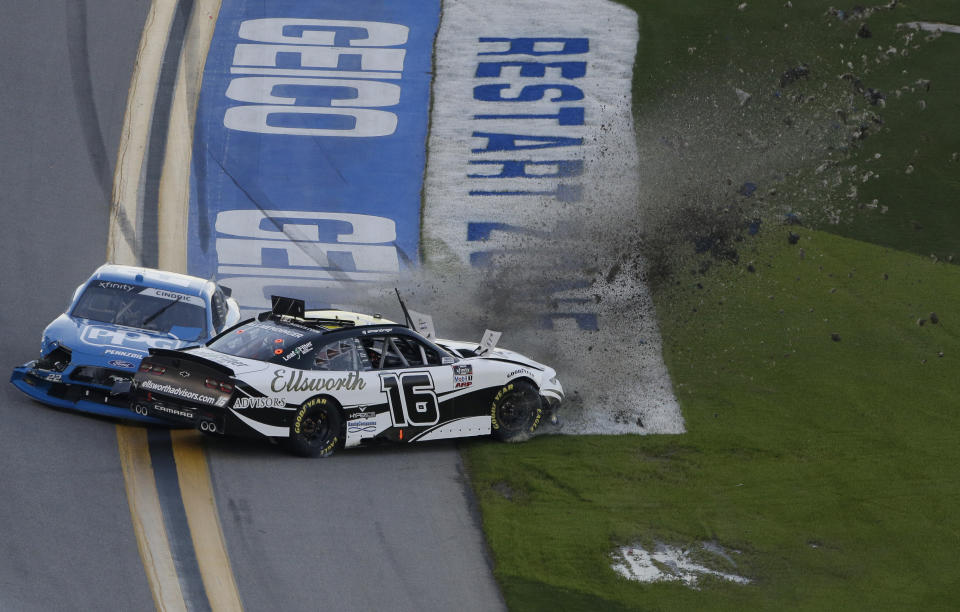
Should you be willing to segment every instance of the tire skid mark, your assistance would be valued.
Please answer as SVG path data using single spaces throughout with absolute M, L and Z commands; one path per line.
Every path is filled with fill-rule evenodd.
M 106 146 L 93 92 L 87 33 L 88 27 L 86 0 L 76 0 L 65 3 L 68 57 L 76 107 L 80 115 L 80 125 L 96 179 L 104 195 L 105 201 L 109 201 L 112 188 L 112 178 L 107 157 Z
M 179 0 L 175 9 L 162 60 L 146 158 L 141 211 L 142 219 L 141 250 L 141 263 L 147 267 L 157 267 L 160 257 L 160 245 L 158 233 L 158 205 L 161 189 L 161 181 L 166 155 L 167 137 L 181 52 L 194 6 L 194 0 Z

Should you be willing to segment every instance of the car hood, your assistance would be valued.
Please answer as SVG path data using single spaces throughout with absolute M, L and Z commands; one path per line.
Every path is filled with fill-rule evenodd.
M 550 369 L 549 367 L 517 352 L 502 348 L 497 347 L 482 356 L 472 357 L 478 359 L 488 359 L 493 360 L 506 361 L 529 367 L 539 371 Z M 478 347 L 478 342 L 469 342 L 449 340 L 444 339 L 440 340 L 435 341 L 442 346 L 448 346 L 457 350 L 462 350 L 475 351 Z
M 150 348 L 176 349 L 197 343 L 180 339 L 165 333 L 127 327 L 84 319 L 79 319 L 63 314 L 51 323 L 44 331 L 42 352 L 43 356 L 58 345 L 63 346 L 71 351 L 73 364 L 78 364 L 130 370 L 135 369 Z

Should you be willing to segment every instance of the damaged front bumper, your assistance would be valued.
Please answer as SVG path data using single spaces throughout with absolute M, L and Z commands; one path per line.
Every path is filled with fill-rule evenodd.
M 106 416 L 159 425 L 169 425 L 169 422 L 152 417 L 138 414 L 130 409 L 128 396 L 124 394 L 113 394 L 109 388 L 79 383 L 71 379 L 68 373 L 38 367 L 38 361 L 31 361 L 13 369 L 10 382 L 21 391 L 33 399 L 52 406 Z

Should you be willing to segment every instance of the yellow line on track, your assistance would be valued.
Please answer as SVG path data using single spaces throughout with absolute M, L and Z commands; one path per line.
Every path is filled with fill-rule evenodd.
M 186 606 L 169 546 L 149 451 L 146 430 L 142 427 L 126 425 L 117 425 L 117 435 L 119 450 L 133 526 L 137 538 L 139 550 L 150 585 L 156 609 L 166 612 L 186 611 Z
M 159 192 L 158 213 L 159 267 L 171 271 L 186 272 L 187 213 L 189 206 L 189 178 L 194 123 L 204 65 L 221 5 L 220 0 L 196 0 L 180 56 L 168 127 L 167 142 Z M 134 265 L 140 262 L 137 234 L 130 235 L 129 227 L 136 228 L 144 160 L 150 136 L 149 130 L 166 43 L 178 0 L 153 0 L 142 37 L 129 93 L 115 176 L 107 256 L 109 261 Z M 203 584 L 212 610 L 242 610 L 242 604 L 226 549 L 202 442 L 197 432 L 172 431 L 171 442 L 184 507 Z M 164 522 L 144 428 L 118 424 L 117 435 L 130 509 L 139 549 L 157 609 L 166 612 L 187 609 L 174 564 Z
M 117 164 L 115 171 L 109 225 L 107 261 L 137 266 L 140 261 L 138 211 L 145 157 L 150 136 L 150 128 L 166 43 L 177 5 L 177 0 L 153 0 L 146 21 L 135 61 L 118 151 Z
M 201 436 L 196 430 L 171 431 L 172 444 L 183 502 L 205 590 L 213 610 L 242 610 L 242 605 L 225 546 Z
M 195 119 L 205 63 L 221 4 L 221 0 L 195 0 L 193 11 L 180 56 L 175 87 L 172 99 L 164 160 L 159 191 L 158 212 L 159 268 L 182 273 L 187 272 L 187 254 L 186 243 L 188 227 L 189 191 L 189 182 Z

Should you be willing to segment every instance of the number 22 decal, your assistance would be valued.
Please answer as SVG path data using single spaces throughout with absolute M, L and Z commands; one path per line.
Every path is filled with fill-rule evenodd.
M 388 373 L 380 373 L 381 391 L 386 393 L 394 426 L 402 427 L 409 426 L 424 426 L 436 424 L 439 420 L 439 410 L 437 397 L 434 391 L 434 383 L 429 372 L 411 372 L 402 374 Z

